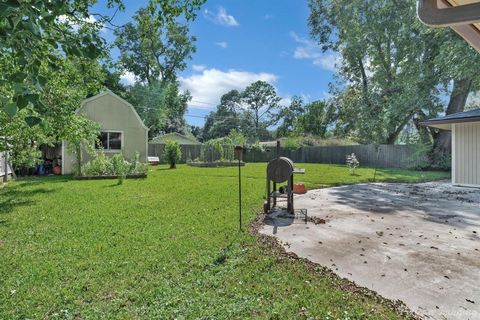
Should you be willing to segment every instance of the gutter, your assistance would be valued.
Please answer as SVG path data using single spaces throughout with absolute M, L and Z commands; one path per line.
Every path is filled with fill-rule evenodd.
M 420 125 L 427 126 L 443 124 L 463 123 L 474 122 L 480 122 L 480 117 L 470 117 L 468 118 L 455 119 L 439 120 L 429 120 L 422 122 L 420 122 Z
M 448 3 L 443 0 L 441 0 L 441 8 L 439 5 L 439 0 L 417 0 L 417 15 L 421 22 L 432 27 L 442 27 L 464 25 L 474 24 L 480 22 L 480 3 L 474 3 L 452 7 Z

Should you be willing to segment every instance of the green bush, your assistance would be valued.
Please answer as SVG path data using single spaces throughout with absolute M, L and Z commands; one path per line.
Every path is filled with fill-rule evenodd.
M 80 175 L 89 176 L 94 176 L 117 175 L 119 178 L 119 184 L 123 183 L 123 179 L 128 175 L 146 174 L 148 170 L 148 165 L 139 161 L 140 156 L 138 152 L 136 152 L 133 161 L 129 162 L 125 160 L 123 154 L 116 154 L 111 157 L 107 157 L 102 151 L 94 156 L 94 158 L 83 165 Z
M 164 149 L 164 157 L 167 162 L 170 166 L 171 169 L 176 168 L 176 164 L 181 160 L 182 153 L 179 144 L 175 141 L 169 140 L 168 142 L 167 140 Z
M 148 170 L 148 164 L 140 162 L 140 156 L 139 152 L 136 152 L 133 161 L 129 164 L 127 174 L 146 174 Z
M 407 158 L 405 162 L 405 166 L 410 169 L 420 171 L 425 170 L 431 167 L 431 162 L 429 156 L 432 147 L 431 144 L 423 143 L 420 143 L 412 145 L 413 153 Z
M 82 166 L 81 175 L 92 176 L 113 175 L 113 166 L 111 160 L 102 152 L 98 152 L 94 158 L 86 163 Z
M 111 159 L 114 175 L 118 175 L 118 184 L 122 184 L 125 177 L 126 177 L 128 166 L 123 156 L 123 154 L 119 153 L 114 155 Z

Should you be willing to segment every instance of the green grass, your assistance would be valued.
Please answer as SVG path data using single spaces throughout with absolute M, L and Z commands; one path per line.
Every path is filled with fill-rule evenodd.
M 181 165 L 177 170 L 168 170 L 164 167 L 153 167 L 146 180 L 126 180 L 122 186 L 111 180 L 74 181 L 64 177 L 40 178 L 14 182 L 0 190 L 0 319 L 188 319 L 251 318 L 392 319 L 401 318 L 391 308 L 370 297 L 340 289 L 338 281 L 317 275 L 305 267 L 302 262 L 278 257 L 247 232 L 238 234 L 237 205 L 237 168 L 194 168 Z M 372 169 L 358 169 L 358 176 L 350 176 L 344 166 L 301 164 L 308 172 L 300 178 L 310 187 L 369 181 L 372 175 Z M 247 220 L 251 221 L 263 204 L 265 164 L 248 164 L 243 170 L 244 210 Z M 379 170 L 378 180 L 415 181 L 447 177 L 444 173 L 422 173 L 393 170 Z

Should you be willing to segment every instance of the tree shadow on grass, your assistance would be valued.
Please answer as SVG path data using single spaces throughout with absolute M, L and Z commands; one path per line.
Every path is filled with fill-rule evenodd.
M 5 214 L 9 213 L 13 211 L 18 207 L 33 205 L 36 201 L 34 199 L 37 195 L 50 193 L 54 192 L 57 188 L 52 188 L 40 187 L 47 182 L 36 179 L 34 180 L 24 180 L 20 181 L 13 185 L 8 185 L 2 189 L 0 189 L 0 214 Z

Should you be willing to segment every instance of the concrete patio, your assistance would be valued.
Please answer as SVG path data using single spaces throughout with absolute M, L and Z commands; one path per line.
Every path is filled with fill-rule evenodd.
M 390 299 L 400 299 L 413 311 L 427 319 L 480 319 L 480 189 L 454 187 L 446 182 L 432 182 L 419 184 L 362 184 L 315 190 L 295 197 L 295 208 L 307 208 L 309 217 L 325 218 L 326 224 L 319 224 L 286 218 L 277 213 L 271 214 L 265 221 L 261 233 L 277 237 L 286 250 L 329 268 L 339 275 L 353 281 L 358 285 L 369 288 Z

